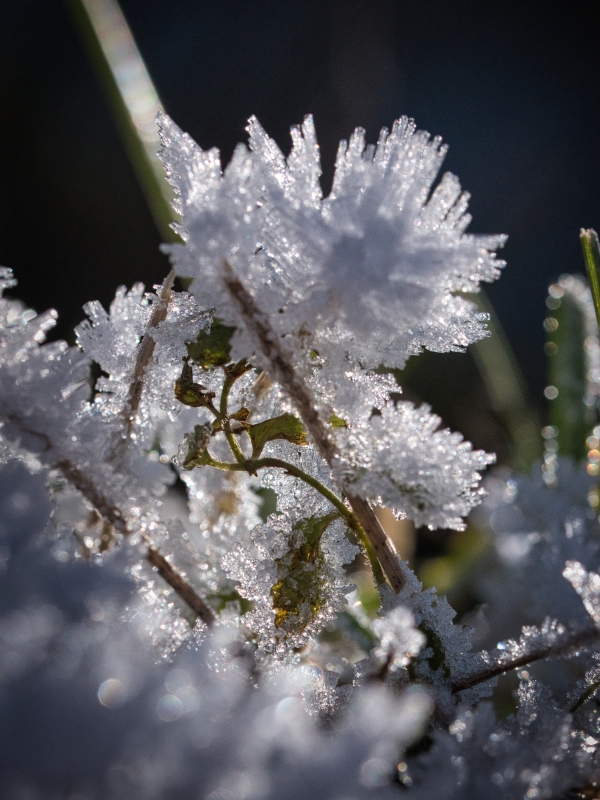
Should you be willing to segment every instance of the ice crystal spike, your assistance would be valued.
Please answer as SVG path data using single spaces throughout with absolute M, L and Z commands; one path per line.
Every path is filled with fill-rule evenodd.
M 351 454 L 348 461 L 341 461 L 338 467 L 341 479 L 348 490 L 380 504 L 391 507 L 400 515 L 413 519 L 416 525 L 460 529 L 464 527 L 463 517 L 481 500 L 483 491 L 479 486 L 480 476 L 478 471 L 494 462 L 494 457 L 479 451 L 473 451 L 469 442 L 464 442 L 459 434 L 436 430 L 441 419 L 431 414 L 426 404 L 417 409 L 409 403 L 403 402 L 394 407 L 386 407 L 365 424 L 338 432 L 338 438 L 343 442 L 342 451 Z
M 574 561 L 568 561 L 563 572 L 564 577 L 569 581 L 580 597 L 588 613 L 593 620 L 596 626 L 600 626 L 600 575 L 594 572 L 588 572 L 581 563 Z
M 179 273 L 196 279 L 192 289 L 204 306 L 222 308 L 237 325 L 222 289 L 222 262 L 227 259 L 246 288 L 261 299 L 261 308 L 280 334 L 294 337 L 303 350 L 308 342 L 334 366 L 342 363 L 349 352 L 367 366 L 403 367 L 407 357 L 425 347 L 440 351 L 460 349 L 485 335 L 484 316 L 455 292 L 477 291 L 481 282 L 495 279 L 502 264 L 492 253 L 505 239 L 465 234 L 467 199 L 454 176 L 447 175 L 427 200 L 446 149 L 405 118 L 395 124 L 391 133 L 383 133 L 376 148 L 364 148 L 364 132 L 358 131 L 339 150 L 332 194 L 323 201 L 318 184 L 320 165 L 312 118 L 292 131 L 293 149 L 287 160 L 253 117 L 249 124 L 251 154 L 240 148 L 222 177 L 216 151 L 202 151 L 166 117 L 161 117 L 163 157 L 171 181 L 179 193 L 178 207 L 186 234 L 186 246 L 168 248 Z

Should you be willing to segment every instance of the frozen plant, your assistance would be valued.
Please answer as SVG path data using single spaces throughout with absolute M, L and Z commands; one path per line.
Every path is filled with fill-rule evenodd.
M 598 522 L 580 500 L 563 508 L 557 488 L 541 483 L 522 513 L 537 505 L 561 510 L 548 535 L 549 551 L 540 561 L 547 611 L 493 649 L 477 651 L 446 598 L 423 586 L 397 554 L 373 509 L 381 503 L 419 526 L 465 529 L 465 518 L 483 497 L 480 474 L 494 459 L 446 429 L 428 407 L 406 403 L 390 374 L 425 349 L 457 352 L 486 335 L 486 318 L 464 294 L 499 276 L 501 237 L 468 234 L 467 195 L 452 174 L 437 179 L 446 148 L 403 117 L 372 146 L 360 129 L 339 147 L 332 193 L 321 196 L 319 152 L 311 117 L 292 131 L 293 148 L 287 159 L 252 117 L 249 146 L 240 145 L 224 172 L 216 150 L 204 152 L 167 117 L 159 116 L 163 162 L 176 194 L 181 244 L 165 246 L 174 268 L 155 291 L 119 288 L 108 312 L 91 302 L 73 345 L 43 342 L 55 314 L 38 317 L 15 300 L 0 298 L 0 587 L 0 723 L 7 745 L 0 771 L 2 797 L 201 798 L 216 800 L 395 797 L 405 789 L 416 797 L 553 797 L 595 785 L 598 721 L 590 705 L 598 684 L 598 583 L 592 540 Z M 585 668 L 561 698 L 522 667 L 579 655 Z M 499 720 L 490 702 L 499 676 L 520 668 L 517 714 Z M 375 620 L 352 587 L 360 552 L 369 566 L 381 603 Z M 15 285 L 9 270 L 1 271 L 2 289 Z M 174 290 L 177 274 L 189 291 Z

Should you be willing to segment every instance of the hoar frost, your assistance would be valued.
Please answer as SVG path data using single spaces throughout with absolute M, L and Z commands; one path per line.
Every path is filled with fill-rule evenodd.
M 12 798 L 61 796 L 95 798 L 205 797 L 214 800 L 394 798 L 403 790 L 412 797 L 541 798 L 592 791 L 599 777 L 600 724 L 592 701 L 598 688 L 598 522 L 586 504 L 590 486 L 571 465 L 558 463 L 553 488 L 537 477 L 494 481 L 480 524 L 494 533 L 476 583 L 491 607 L 485 650 L 443 596 L 424 588 L 388 540 L 371 507 L 380 503 L 419 526 L 464 528 L 464 519 L 483 497 L 479 474 L 494 459 L 445 429 L 427 406 L 405 402 L 391 373 L 423 349 L 455 352 L 484 337 L 486 316 L 462 295 L 499 276 L 501 236 L 468 235 L 467 195 L 452 174 L 437 180 L 446 147 L 403 117 L 369 146 L 361 128 L 339 146 L 332 192 L 323 198 L 318 144 L 311 117 L 292 131 L 292 149 L 287 160 L 253 117 L 249 123 L 249 148 L 240 144 L 224 172 L 216 149 L 205 152 L 161 114 L 162 158 L 176 192 L 182 244 L 166 246 L 175 270 L 152 292 L 121 287 L 107 313 L 97 302 L 86 305 L 87 320 L 76 328 L 76 346 L 43 342 L 56 314 L 38 315 L 0 295 L 0 724 L 3 742 L 0 794 Z M 514 713 L 502 720 L 487 702 L 500 676 L 518 668 L 520 684 Z M 362 585 L 368 562 L 381 600 L 377 617 L 368 612 Z M 175 273 L 191 280 L 189 292 L 174 291 Z M 0 289 L 14 287 L 11 271 L 1 270 Z M 544 682 L 528 672 L 544 659 Z

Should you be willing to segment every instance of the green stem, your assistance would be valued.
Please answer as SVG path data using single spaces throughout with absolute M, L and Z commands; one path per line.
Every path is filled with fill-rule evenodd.
M 597 233 L 594 229 L 580 230 L 580 238 L 590 287 L 597 319 L 600 328 L 600 246 Z
M 541 456 L 541 424 L 528 399 L 527 385 L 512 349 L 490 302 L 483 291 L 469 297 L 481 310 L 489 315 L 489 329 L 492 335 L 472 345 L 471 352 L 484 383 L 494 410 L 503 422 L 511 447 L 511 457 L 512 465 L 518 472 L 527 472 Z
M 377 586 L 385 584 L 385 578 L 381 566 L 374 550 L 364 530 L 352 510 L 347 507 L 339 497 L 320 481 L 293 464 L 277 458 L 267 457 L 256 460 L 246 460 L 242 462 L 232 463 L 219 461 L 211 457 L 210 466 L 227 471 L 244 471 L 254 475 L 259 469 L 268 468 L 278 468 L 299 479 L 316 490 L 332 504 L 355 533 L 363 546 L 369 559 Z
M 221 419 L 224 433 L 230 448 L 237 462 L 243 466 L 246 462 L 246 458 L 232 432 L 230 422 L 228 416 L 228 399 L 231 389 L 236 381 L 252 367 L 243 359 L 225 371 L 226 376 L 223 385 L 220 400 L 219 414 Z

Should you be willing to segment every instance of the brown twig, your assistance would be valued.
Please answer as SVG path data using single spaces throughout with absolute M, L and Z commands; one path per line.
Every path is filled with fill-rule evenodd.
M 181 574 L 153 547 L 149 545 L 147 555 L 147 559 L 151 565 L 161 577 L 199 618 L 209 627 L 215 624 L 216 618 L 214 612 L 185 580 Z
M 164 282 L 159 295 L 153 306 L 152 313 L 147 329 L 138 347 L 136 359 L 128 394 L 123 408 L 124 426 L 124 434 L 119 439 L 115 447 L 115 455 L 121 455 L 131 436 L 135 423 L 145 382 L 146 369 L 154 354 L 155 342 L 151 332 L 166 318 L 171 297 L 171 291 L 176 275 L 175 271 L 171 270 Z
M 456 693 L 473 687 L 511 671 L 550 657 L 557 657 L 570 655 L 574 651 L 582 649 L 586 650 L 598 644 L 600 637 L 600 632 L 594 626 L 581 629 L 567 630 L 553 642 L 537 645 L 530 650 L 515 658 L 498 659 L 495 664 L 485 667 L 452 683 L 452 692 Z
M 319 415 L 304 381 L 300 379 L 282 350 L 277 334 L 273 331 L 267 318 L 258 308 L 252 296 L 237 277 L 228 262 L 224 261 L 225 285 L 230 295 L 236 304 L 246 323 L 247 327 L 273 368 L 273 375 L 288 393 L 294 402 L 300 416 L 321 454 L 331 468 L 340 457 L 330 434 Z M 353 495 L 348 495 L 348 501 L 371 544 L 393 589 L 397 594 L 403 587 L 406 580 L 403 565 L 393 545 L 367 501 Z

